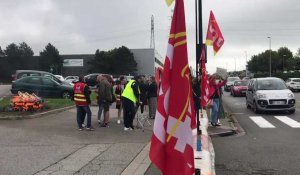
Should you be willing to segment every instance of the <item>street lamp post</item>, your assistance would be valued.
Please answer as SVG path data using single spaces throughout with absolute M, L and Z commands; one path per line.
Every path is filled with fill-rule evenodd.
M 246 59 L 245 69 L 245 73 L 246 75 L 245 76 L 247 77 L 247 51 L 245 51 Z
M 282 72 L 284 72 L 284 62 L 286 55 L 283 55 L 282 66 Z
M 269 38 L 269 49 L 270 53 L 269 60 L 269 75 L 271 78 L 271 37 L 266 37 Z

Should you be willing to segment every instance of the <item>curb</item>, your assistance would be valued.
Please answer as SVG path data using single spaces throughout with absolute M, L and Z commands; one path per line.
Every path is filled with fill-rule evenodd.
M 149 142 L 143 149 L 135 158 L 126 168 L 121 174 L 122 175 L 138 175 L 145 174 L 150 166 L 151 164 L 151 162 L 148 155 L 150 150 L 150 146 L 151 142 Z
M 229 114 L 229 116 L 233 121 L 234 122 L 230 122 L 230 123 L 234 129 L 235 133 L 239 135 L 245 135 L 246 132 L 245 131 L 241 126 L 237 120 L 235 116 L 236 115 L 232 115 L 232 111 L 228 110 L 229 109 L 226 103 L 224 103 L 223 106 Z
M 30 115 L 20 116 L 10 116 L 0 117 L 0 120 L 16 120 L 27 119 L 31 119 L 40 117 L 50 114 L 58 113 L 59 112 L 70 109 L 75 107 L 75 105 L 71 105 L 73 106 L 69 106 L 62 108 L 60 108 L 56 109 L 43 112 Z

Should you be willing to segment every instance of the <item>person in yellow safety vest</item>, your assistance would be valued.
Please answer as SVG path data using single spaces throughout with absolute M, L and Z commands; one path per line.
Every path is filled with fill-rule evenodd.
M 91 111 L 89 106 L 91 102 L 90 95 L 91 92 L 88 85 L 86 84 L 84 80 L 84 76 L 80 76 L 79 79 L 80 80 L 76 82 L 73 87 L 73 91 L 74 95 L 73 94 L 73 99 L 76 105 L 77 113 L 77 118 L 78 130 L 83 130 L 83 125 L 85 117 L 86 113 L 87 115 L 87 123 L 86 130 L 92 131 L 94 130 L 91 125 Z
M 134 129 L 133 125 L 133 121 L 136 111 L 135 104 L 138 106 L 140 104 L 139 97 L 140 96 L 139 83 L 141 82 L 142 78 L 141 76 L 137 76 L 136 75 L 135 80 L 131 80 L 127 83 L 123 92 L 121 96 L 121 98 L 123 106 L 123 110 L 124 126 L 124 131 L 132 130 Z

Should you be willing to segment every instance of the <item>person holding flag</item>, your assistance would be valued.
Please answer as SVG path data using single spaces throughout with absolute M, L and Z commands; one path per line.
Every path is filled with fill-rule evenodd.
M 196 147 L 195 138 L 197 136 L 196 121 L 190 76 L 187 53 L 187 40 L 185 23 L 184 2 L 183 0 L 176 0 L 169 37 L 167 53 L 164 66 L 162 80 L 158 96 L 158 103 L 154 125 L 149 156 L 151 160 L 161 171 L 165 175 L 193 175 L 195 172 L 194 157 L 194 151 Z

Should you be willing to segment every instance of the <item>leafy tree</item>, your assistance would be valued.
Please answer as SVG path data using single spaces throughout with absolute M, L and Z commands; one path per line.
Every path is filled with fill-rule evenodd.
M 41 69 L 45 71 L 49 71 L 53 73 L 57 74 L 61 73 L 61 69 L 62 67 L 63 61 L 60 55 L 59 56 L 59 52 L 52 44 L 48 43 L 43 51 L 40 52 L 40 57 L 41 55 L 40 61 L 40 65 Z
M 30 46 L 29 46 L 24 42 L 23 42 L 19 44 L 19 48 L 17 49 L 19 49 L 19 53 L 20 55 L 26 57 L 35 55 L 34 54 L 34 53 Z
M 127 47 L 123 46 L 122 47 L 113 49 L 107 52 L 103 51 L 96 50 L 95 57 L 94 59 L 87 63 L 90 65 L 90 71 L 93 72 L 97 72 L 116 75 L 127 74 L 133 74 L 136 72 L 137 68 L 137 64 L 134 58 L 133 54 Z
M 7 55 L 7 57 L 16 57 L 20 56 L 20 54 L 19 47 L 14 43 L 12 43 L 8 45 L 4 51 L 5 55 Z
M 4 51 L 2 49 L 0 45 L 0 57 L 4 57 L 5 55 Z
M 25 42 L 23 42 L 18 45 L 14 43 L 9 44 L 4 51 L 4 53 L 8 59 L 11 66 L 13 70 L 16 69 L 23 69 L 28 67 L 24 66 L 29 64 L 25 64 L 28 60 L 28 59 L 34 55 L 34 53 L 31 48 L 32 47 L 28 46 Z

